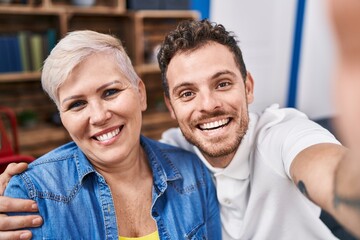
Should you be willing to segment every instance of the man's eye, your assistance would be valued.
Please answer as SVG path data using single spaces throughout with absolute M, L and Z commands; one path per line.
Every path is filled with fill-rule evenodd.
M 223 88 L 231 85 L 230 82 L 223 82 L 219 83 L 217 88 Z
M 193 96 L 195 94 L 193 92 L 189 91 L 184 91 L 186 92 L 182 92 L 180 95 L 180 98 L 188 98 Z
M 119 90 L 117 89 L 109 89 L 105 91 L 104 92 L 103 97 L 105 97 L 105 98 L 113 95 L 119 92 Z

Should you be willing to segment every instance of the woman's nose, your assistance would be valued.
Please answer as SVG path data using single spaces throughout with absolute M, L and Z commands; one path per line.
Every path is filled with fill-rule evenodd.
M 111 113 L 107 107 L 106 104 L 102 103 L 95 103 L 88 109 L 90 109 L 89 114 L 90 124 L 95 125 L 101 125 L 107 122 L 108 119 L 111 118 Z

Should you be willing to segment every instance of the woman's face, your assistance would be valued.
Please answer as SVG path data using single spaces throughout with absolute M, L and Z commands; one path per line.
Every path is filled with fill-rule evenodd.
M 67 130 L 72 138 L 89 159 L 94 166 L 99 169 L 114 168 L 117 164 L 137 156 L 140 146 L 139 139 L 142 121 L 142 113 L 146 108 L 146 98 L 145 87 L 142 81 L 136 86 L 132 85 L 129 80 L 119 69 L 113 56 L 105 53 L 98 53 L 90 56 L 74 68 L 72 72 L 58 91 L 59 95 L 59 106 L 61 119 L 64 126 Z

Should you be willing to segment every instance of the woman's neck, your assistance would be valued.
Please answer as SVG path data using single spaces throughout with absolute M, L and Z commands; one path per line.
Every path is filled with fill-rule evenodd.
M 108 184 L 114 182 L 118 184 L 120 183 L 124 183 L 127 185 L 133 185 L 139 182 L 147 177 L 152 176 L 152 172 L 149 165 L 146 154 L 141 146 L 140 146 L 138 150 L 133 154 L 125 159 L 121 160 L 118 165 L 110 166 L 103 167 L 95 166 L 96 170 L 105 178 Z

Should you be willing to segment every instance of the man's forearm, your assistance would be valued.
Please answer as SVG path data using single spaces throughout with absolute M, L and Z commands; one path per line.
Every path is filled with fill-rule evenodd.
M 360 238 L 360 176 L 359 172 L 360 168 L 360 161 L 359 154 L 352 153 L 345 156 L 343 160 L 339 164 L 336 171 L 335 175 L 334 190 L 334 199 L 333 201 L 335 212 L 339 221 L 347 228 L 353 233 Z

